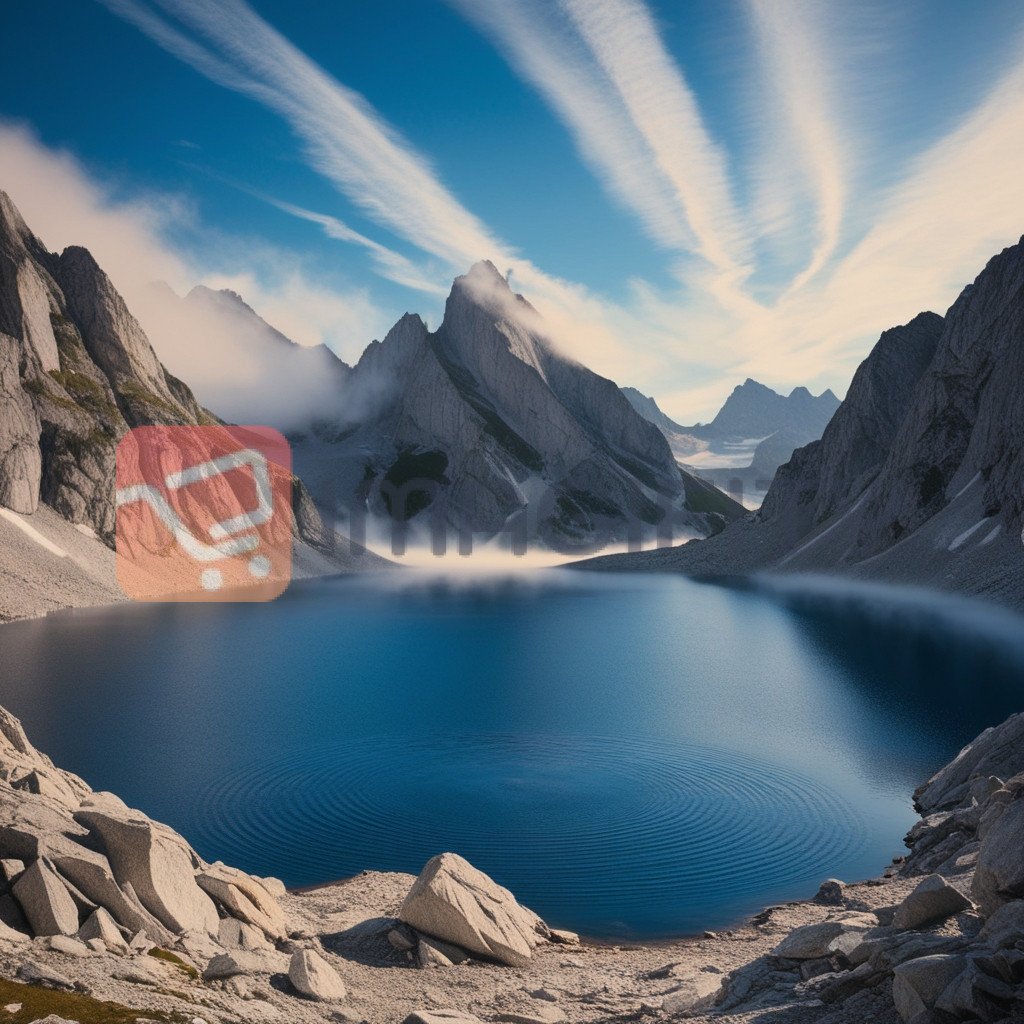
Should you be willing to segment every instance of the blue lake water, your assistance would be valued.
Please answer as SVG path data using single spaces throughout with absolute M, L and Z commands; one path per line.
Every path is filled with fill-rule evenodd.
M 342 878 L 367 868 L 416 872 L 433 853 L 455 849 L 508 887 L 552 923 L 594 936 L 660 937 L 725 926 L 771 902 L 810 895 L 823 878 L 874 876 L 901 847 L 914 788 L 980 730 L 1024 706 L 1024 645 L 1019 620 L 982 615 L 953 601 L 919 602 L 880 591 L 778 593 L 704 585 L 674 576 L 623 577 L 550 570 L 532 576 L 455 580 L 410 572 L 301 584 L 272 604 L 139 606 L 65 613 L 0 628 L 0 701 L 22 718 L 32 739 L 60 764 L 177 828 L 205 855 L 300 886 Z

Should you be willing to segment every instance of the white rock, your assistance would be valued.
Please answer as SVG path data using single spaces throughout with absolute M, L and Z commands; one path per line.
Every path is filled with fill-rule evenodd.
M 67 888 L 53 869 L 45 860 L 39 859 L 23 872 L 12 887 L 12 891 L 22 908 L 35 936 L 73 935 L 78 931 L 78 910 Z
M 274 941 L 286 938 L 289 931 L 287 918 L 274 896 L 269 891 L 262 881 L 236 869 L 220 864 L 215 864 L 201 871 L 196 878 L 197 884 L 231 915 L 262 930 L 269 940 Z
M 341 1001 L 347 997 L 347 990 L 342 980 L 333 967 L 314 951 L 309 949 L 300 949 L 293 954 L 288 972 L 289 980 L 297 991 L 308 998 L 320 1001 Z
M 431 1010 L 417 1010 L 410 1014 L 404 1019 L 403 1024 L 483 1024 L 480 1018 L 463 1011 L 447 1009 L 433 1009 Z
M 683 978 L 663 999 L 662 1008 L 669 1016 L 692 1010 L 706 1008 L 714 1004 L 723 987 L 723 975 L 709 972 L 696 971 Z
M 175 933 L 193 929 L 217 934 L 219 918 L 213 903 L 197 884 L 192 860 L 185 842 L 165 828 L 140 816 L 120 819 L 105 811 L 89 809 L 76 812 L 75 820 L 96 831 L 102 840 L 116 880 L 121 884 L 130 883 L 140 902 L 164 926 Z
M 113 918 L 103 907 L 99 907 L 87 919 L 78 932 L 78 938 L 84 941 L 95 940 L 101 940 L 106 948 L 123 951 L 127 950 L 128 944 Z
M 79 939 L 63 935 L 54 935 L 49 938 L 47 944 L 51 950 L 67 955 L 79 957 L 85 957 L 93 955 L 87 944 Z
M 535 913 L 519 905 L 512 894 L 456 854 L 444 853 L 431 859 L 424 868 L 410 890 L 399 912 L 400 920 L 421 932 L 460 947 L 470 952 L 514 966 L 526 965 L 547 929 Z

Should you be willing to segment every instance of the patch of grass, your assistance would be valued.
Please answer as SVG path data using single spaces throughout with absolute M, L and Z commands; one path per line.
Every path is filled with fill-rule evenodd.
M 71 320 L 61 314 L 50 312 L 50 320 L 62 365 L 65 361 L 78 362 L 83 354 L 84 350 L 77 329 Z
M 7 1024 L 27 1024 L 54 1015 L 83 1024 L 134 1024 L 139 1017 L 144 1017 L 167 1024 L 182 1024 L 190 1018 L 181 1014 L 170 1014 L 161 1011 L 132 1009 L 116 1003 L 100 1001 L 81 993 L 58 991 L 0 979 L 0 1006 L 21 1003 L 21 1009 L 13 1014 L 4 1013 L 2 1019 Z
M 177 405 L 164 399 L 145 387 L 133 381 L 124 381 L 119 384 L 118 391 L 121 396 L 131 401 L 150 406 L 175 419 L 188 419 L 184 409 Z
M 102 385 L 86 374 L 76 371 L 49 371 L 49 375 L 63 387 L 65 391 L 83 407 L 94 412 L 116 419 L 120 418 L 119 410 L 111 401 Z M 62 401 L 60 397 L 49 393 L 47 397 L 58 404 L 67 404 L 66 400 Z
M 189 964 L 172 952 L 155 946 L 147 955 L 172 965 L 184 973 L 190 978 L 194 980 L 198 980 L 200 976 L 196 968 Z
M 717 513 L 729 519 L 737 518 L 745 512 L 742 505 L 710 483 L 698 479 L 687 474 L 682 475 L 684 487 L 686 508 L 691 512 L 702 513 Z

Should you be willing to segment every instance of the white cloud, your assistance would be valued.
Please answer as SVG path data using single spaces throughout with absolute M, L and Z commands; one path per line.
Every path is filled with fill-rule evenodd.
M 86 245 L 120 291 L 168 368 L 187 382 L 205 404 L 235 420 L 248 407 L 251 421 L 269 420 L 286 426 L 309 410 L 336 404 L 331 384 L 308 363 L 267 356 L 274 350 L 248 343 L 244 333 L 226 331 L 224 321 L 196 312 L 186 318 L 153 282 L 164 281 L 180 296 L 197 283 L 234 289 L 276 327 L 302 346 L 327 343 L 346 358 L 355 359 L 371 338 L 382 336 L 391 318 L 376 307 L 365 289 L 333 289 L 304 272 L 299 258 L 252 239 L 228 238 L 204 228 L 192 206 L 179 197 L 152 193 L 125 200 L 116 198 L 69 154 L 50 150 L 25 128 L 0 121 L 0 186 L 9 194 L 30 227 L 52 251 L 71 245 Z M 165 241 L 169 229 L 187 227 L 197 237 L 203 260 L 194 260 Z

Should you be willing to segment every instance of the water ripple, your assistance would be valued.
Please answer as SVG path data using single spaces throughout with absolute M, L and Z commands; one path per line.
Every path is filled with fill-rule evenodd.
M 820 783 L 777 764 L 710 747 L 605 737 L 484 735 L 417 738 L 385 737 L 318 748 L 271 763 L 261 762 L 221 779 L 202 796 L 196 807 L 198 846 L 251 870 L 279 875 L 292 884 L 310 884 L 344 877 L 365 868 L 417 871 L 429 855 L 454 849 L 486 871 L 553 922 L 595 935 L 666 935 L 722 924 L 773 899 L 799 895 L 865 844 L 865 825 L 841 797 Z

